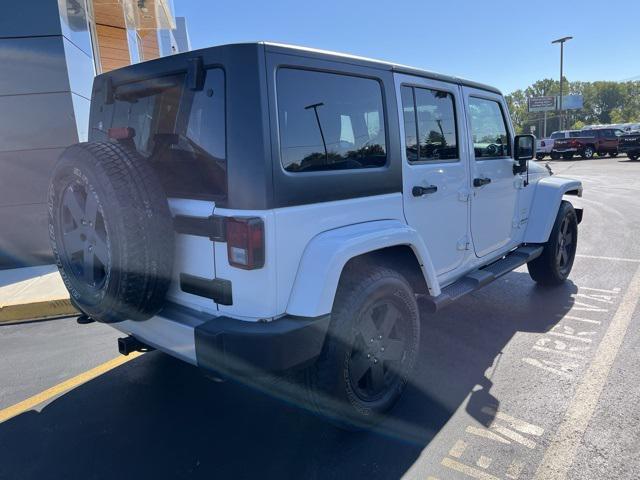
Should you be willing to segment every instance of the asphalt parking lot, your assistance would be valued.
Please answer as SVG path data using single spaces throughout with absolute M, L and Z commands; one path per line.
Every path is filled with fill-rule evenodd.
M 537 287 L 523 267 L 424 321 L 420 361 L 408 389 L 391 415 L 376 432 L 354 433 L 339 431 L 296 405 L 264 391 L 235 382 L 217 383 L 207 379 L 196 369 L 155 351 L 115 364 L 117 332 L 103 325 L 78 326 L 73 318 L 0 326 L 0 479 L 71 478 L 368 478 L 475 479 L 637 478 L 640 467 L 640 445 L 637 440 L 640 423 L 640 313 L 637 307 L 640 283 L 640 163 L 618 158 L 549 162 L 555 173 L 583 180 L 585 217 L 580 227 L 578 254 L 569 283 L 553 291 Z M 74 378 L 65 393 L 48 389 Z

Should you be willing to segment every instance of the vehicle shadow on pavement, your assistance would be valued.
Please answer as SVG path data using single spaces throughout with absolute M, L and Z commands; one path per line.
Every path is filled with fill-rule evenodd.
M 32 410 L 0 424 L 0 478 L 204 478 L 398 478 L 408 471 L 432 439 L 460 408 L 486 426 L 493 420 L 486 407 L 497 409 L 501 400 L 490 393 L 492 365 L 516 332 L 544 332 L 551 328 L 570 307 L 576 287 L 570 282 L 556 289 L 537 288 L 526 273 L 518 270 L 440 312 L 424 318 L 419 361 L 409 386 L 390 416 L 376 432 L 343 432 L 295 405 L 237 382 L 215 383 L 205 378 L 199 370 L 158 352 L 146 354 L 81 386 L 46 405 L 40 413 Z

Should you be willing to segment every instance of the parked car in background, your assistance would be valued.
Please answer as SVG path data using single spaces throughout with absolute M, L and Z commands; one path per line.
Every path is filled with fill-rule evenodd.
M 571 159 L 575 154 L 579 155 L 584 159 L 591 159 L 596 153 L 602 157 L 608 155 L 615 158 L 618 154 L 618 143 L 619 137 L 623 135 L 623 131 L 619 129 L 606 128 L 593 129 L 580 131 L 576 134 L 570 132 L 569 138 L 555 140 L 551 153 L 553 159 L 555 155 L 560 156 L 564 159 Z
M 634 123 L 628 122 L 630 123 L 610 124 L 602 125 L 588 125 L 583 128 L 583 130 L 588 130 L 608 128 L 617 129 L 621 130 L 625 133 L 631 133 L 640 130 L 640 123 Z
M 553 151 L 555 141 L 558 139 L 562 139 L 580 136 L 583 132 L 580 130 L 564 130 L 553 132 L 550 137 L 538 140 L 537 145 L 536 158 L 541 161 L 546 155 L 550 155 L 552 160 L 557 160 L 562 156 L 558 153 Z
M 626 154 L 628 158 L 634 161 L 640 159 L 640 128 L 630 133 L 623 135 L 619 137 L 619 142 L 618 151 L 622 154 Z
M 546 156 L 550 154 L 553 146 L 553 139 L 549 138 L 537 139 L 536 156 L 536 160 L 543 160 Z

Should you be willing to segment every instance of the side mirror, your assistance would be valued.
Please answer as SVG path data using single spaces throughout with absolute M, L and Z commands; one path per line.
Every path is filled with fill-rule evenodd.
M 533 159 L 536 153 L 536 139 L 534 135 L 516 135 L 514 139 L 514 159 L 517 163 L 513 167 L 514 174 L 526 172 L 527 170 L 527 161 Z

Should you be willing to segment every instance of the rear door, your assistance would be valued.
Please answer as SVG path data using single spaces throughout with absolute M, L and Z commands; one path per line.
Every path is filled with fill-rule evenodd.
M 403 142 L 403 197 L 405 216 L 409 224 L 419 232 L 427 246 L 437 273 L 441 274 L 453 270 L 463 262 L 469 244 L 468 233 L 468 155 L 467 145 L 459 140 L 466 138 L 466 130 L 462 118 L 463 105 L 459 86 L 433 80 L 402 75 L 396 75 L 396 83 L 402 118 L 401 127 Z
M 471 186 L 473 193 L 471 201 L 471 230 L 476 256 L 482 257 L 509 249 L 513 243 L 514 225 L 517 225 L 517 203 L 520 180 L 514 177 L 513 168 L 514 162 L 511 155 L 512 134 L 506 106 L 501 95 L 468 87 L 463 87 L 471 155 Z

